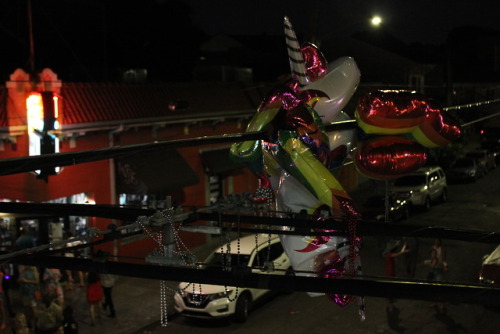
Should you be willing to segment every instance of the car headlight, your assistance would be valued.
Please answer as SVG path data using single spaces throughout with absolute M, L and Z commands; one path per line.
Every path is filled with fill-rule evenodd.
M 480 277 L 480 283 L 494 285 L 495 283 L 495 281 L 490 279 L 485 279 L 487 278 Z
M 226 298 L 230 297 L 233 291 L 234 290 L 228 290 L 226 291 L 214 294 L 211 294 L 209 297 L 210 300 L 215 300 L 219 299 Z

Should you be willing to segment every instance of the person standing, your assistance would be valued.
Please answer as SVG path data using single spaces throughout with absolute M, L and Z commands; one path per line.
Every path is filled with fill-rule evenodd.
M 424 260 L 424 264 L 430 267 L 430 269 L 427 278 L 434 281 L 441 281 L 443 280 L 444 268 L 444 264 L 442 258 L 438 257 L 438 252 L 433 247 L 431 250 L 430 259 Z
M 35 230 L 31 227 L 27 226 L 29 227 L 21 227 L 20 231 L 20 236 L 16 239 L 15 244 L 15 248 L 18 249 L 25 249 L 35 247 L 36 245 Z
M 385 274 L 391 278 L 396 277 L 396 258 L 400 256 L 409 252 L 409 250 L 404 243 L 400 250 L 398 249 L 400 245 L 400 240 L 394 241 L 388 243 L 386 250 L 384 253 L 385 263 Z M 395 304 L 395 299 L 391 298 L 387 298 L 386 315 L 389 327 L 398 332 L 404 332 L 405 328 L 400 325 L 401 319 L 399 315 L 400 311 Z
M 4 278 L 2 284 L 2 288 L 4 292 L 6 310 L 7 310 L 10 317 L 14 319 L 15 313 L 13 310 L 11 301 L 10 296 L 10 291 L 12 287 L 13 283 L 14 271 L 14 265 L 9 263 L 3 263 L 0 267 L 3 272 L 4 276 Z
M 395 242 L 393 241 L 388 243 L 387 248 L 383 255 L 385 260 L 385 274 L 391 278 L 396 276 L 396 263 L 395 261 L 397 257 L 408 252 L 410 250 L 406 249 L 405 243 L 399 251 L 398 250 L 400 244 L 399 240 Z M 387 308 L 388 314 L 392 314 L 395 308 L 394 303 L 395 300 L 392 298 L 387 298 Z
M 30 330 L 28 324 L 25 313 L 20 312 L 15 315 L 13 322 L 13 329 L 15 334 L 30 334 Z
M 26 316 L 29 323 L 33 324 L 34 320 L 35 310 L 37 306 L 39 301 L 41 301 L 41 293 L 40 284 L 39 273 L 37 268 L 33 266 L 27 266 L 19 265 L 19 276 L 18 280 L 19 284 L 19 290 L 23 307 L 24 307 Z
M 105 310 L 109 307 L 110 312 L 108 316 L 115 319 L 116 315 L 112 296 L 112 289 L 114 286 L 116 282 L 117 278 L 117 276 L 112 274 L 102 274 L 101 277 L 101 283 L 104 295 L 104 299 L 103 308 Z
M 102 300 L 103 296 L 103 292 L 99 274 L 93 272 L 89 272 L 87 278 L 87 301 L 89 306 L 89 310 L 91 322 L 91 325 L 94 326 L 95 324 L 96 310 L 96 304 L 97 306 L 97 311 L 99 319 L 100 317 L 100 311 L 98 306 Z
M 404 256 L 406 268 L 406 272 L 410 278 L 414 278 L 418 260 L 419 243 L 417 238 L 413 237 L 409 237 L 404 239 L 404 244 L 405 244 L 408 251 Z
M 82 241 L 78 239 L 74 239 L 71 232 L 67 230 L 66 235 L 66 240 L 67 238 L 68 242 L 66 245 L 68 248 L 80 245 L 82 244 Z M 67 281 L 67 285 L 66 289 L 68 290 L 72 290 L 73 288 L 74 280 L 73 276 L 73 272 L 72 270 L 68 270 L 66 271 Z M 83 272 L 81 271 L 77 271 L 79 280 L 79 287 L 84 287 L 84 283 Z M 72 251 L 70 252 L 66 252 L 63 254 L 67 257 L 74 257 L 77 255 L 78 251 Z
M 432 249 L 436 251 L 436 256 L 442 264 L 443 266 L 443 270 L 447 270 L 448 265 L 446 259 L 446 251 L 441 239 L 440 238 L 436 238 L 434 243 L 432 247 Z
M 73 315 L 73 308 L 70 306 L 66 306 L 63 311 L 63 326 L 64 334 L 78 334 L 79 328 L 78 324 L 75 319 Z
M 43 301 L 37 309 L 36 312 L 36 329 L 35 333 L 40 334 L 54 334 L 62 327 L 63 319 L 62 307 L 56 302 L 56 296 L 54 291 L 46 291 L 43 296 Z
M 7 313 L 5 309 L 5 294 L 3 288 L 4 272 L 0 268 L 0 317 L 1 315 L 0 324 L 0 330 L 2 330 L 6 328 Z
M 439 282 L 443 280 L 444 276 L 444 264 L 441 257 L 438 256 L 437 250 L 433 247 L 431 250 L 430 259 L 424 260 L 424 264 L 430 267 L 428 274 L 427 279 L 432 281 Z M 443 303 L 434 303 L 430 305 L 437 308 L 437 311 L 443 313 L 447 311 Z
M 390 242 L 388 246 L 386 251 L 384 253 L 386 273 L 387 276 L 391 277 L 395 277 L 396 275 L 396 268 L 395 261 L 396 257 L 409 252 L 409 249 L 406 248 L 406 244 L 403 245 L 400 251 L 398 251 L 398 248 L 400 243 L 399 241 L 395 243 Z
M 60 269 L 52 268 L 45 268 L 43 275 L 44 288 L 44 292 L 55 296 L 57 302 L 62 308 L 64 304 L 64 293 L 60 282 L 62 275 Z

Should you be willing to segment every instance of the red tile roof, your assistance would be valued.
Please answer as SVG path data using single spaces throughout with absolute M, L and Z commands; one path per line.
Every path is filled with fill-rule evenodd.
M 235 84 L 215 83 L 160 84 L 78 83 L 63 83 L 61 93 L 63 100 L 63 115 L 62 124 L 67 125 L 81 123 L 102 122 L 129 119 L 138 119 L 176 116 L 182 113 L 193 115 L 217 112 L 224 112 L 240 110 L 254 110 L 260 101 L 258 97 L 253 96 L 251 101 L 248 94 Z M 171 111 L 168 107 L 170 102 L 180 101 L 188 101 L 189 105 L 186 110 Z

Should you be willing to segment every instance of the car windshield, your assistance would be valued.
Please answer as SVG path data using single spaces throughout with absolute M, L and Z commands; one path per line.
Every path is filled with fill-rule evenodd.
M 397 179 L 394 183 L 395 186 L 413 186 L 424 185 L 426 182 L 426 176 L 424 175 L 409 175 Z
M 474 158 L 479 159 L 484 158 L 484 154 L 480 153 L 469 153 L 465 155 L 472 158 Z
M 474 165 L 474 163 L 472 159 L 460 159 L 456 161 L 454 165 L 456 167 L 473 167 Z
M 230 254 L 222 253 L 218 252 L 213 254 L 206 263 L 207 267 L 211 267 L 213 268 L 217 267 L 221 268 L 224 266 L 247 266 L 251 255 L 237 254 Z

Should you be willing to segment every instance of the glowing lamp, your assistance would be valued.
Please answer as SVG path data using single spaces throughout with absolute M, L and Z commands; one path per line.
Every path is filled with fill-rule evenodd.
M 382 18 L 379 16 L 373 16 L 371 20 L 371 24 L 374 26 L 380 26 L 382 22 Z
M 60 125 L 59 120 L 59 114 L 61 97 L 53 92 L 31 92 L 26 100 L 27 122 L 29 141 L 29 155 L 32 156 L 43 154 L 59 153 L 59 139 L 50 131 L 58 129 Z M 53 175 L 60 171 L 60 167 L 34 171 L 39 177 L 47 179 L 47 175 Z

